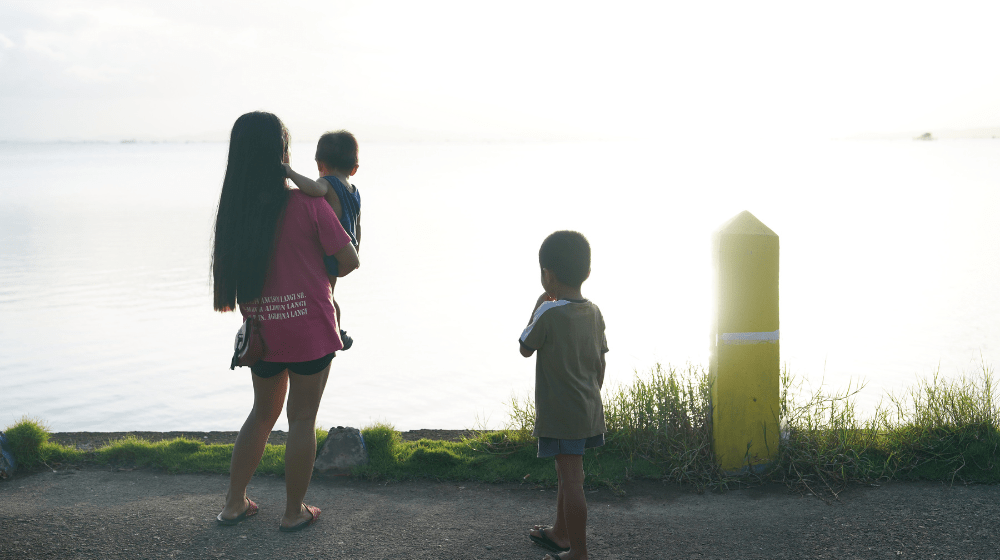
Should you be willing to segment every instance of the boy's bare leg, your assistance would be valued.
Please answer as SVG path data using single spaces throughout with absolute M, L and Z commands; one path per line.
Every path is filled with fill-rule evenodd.
M 570 550 L 558 555 L 549 555 L 564 560 L 587 559 L 586 539 L 587 505 L 583 487 L 584 477 L 582 462 L 582 455 L 559 454 L 555 458 L 559 484 L 557 503 L 557 526 L 561 521 L 562 527 L 554 527 L 553 530 L 565 531 L 568 537 Z
M 347 350 L 352 347 L 353 341 L 351 337 L 347 335 L 343 328 L 341 308 L 334 297 L 333 302 L 335 310 L 335 314 L 337 325 L 341 335 L 342 341 L 344 345 L 343 350 Z M 337 277 L 331 275 L 327 275 L 331 285 L 331 296 L 333 296 L 337 280 Z
M 334 294 L 337 281 L 338 277 L 332 275 L 328 275 L 328 279 L 330 283 L 331 287 L 331 296 L 335 308 L 336 318 L 338 326 L 342 325 L 341 324 L 341 311 L 339 306 L 336 301 Z
M 565 512 L 565 504 L 564 493 L 567 487 L 563 482 L 563 478 L 557 460 L 556 464 L 557 482 L 557 509 L 555 523 L 551 526 L 535 525 L 533 529 L 528 533 L 537 537 L 541 537 L 544 529 L 544 536 L 561 548 L 570 548 L 570 537 L 567 528 L 567 522 Z
M 563 477 L 560 472 L 558 461 L 556 461 L 557 483 L 557 512 L 555 522 L 553 526 L 553 533 L 558 535 L 557 542 L 562 548 L 569 548 L 570 542 L 565 511 L 565 496 L 566 486 L 563 481 Z
M 285 453 L 286 509 L 280 524 L 289 527 L 310 519 L 313 515 L 302 506 L 304 497 L 310 483 L 316 454 L 315 420 L 328 377 L 330 365 L 317 374 L 305 376 L 289 372 L 289 396 L 287 410 L 289 429 Z
M 261 459 L 269 435 L 282 410 L 284 403 L 288 379 L 287 371 L 278 375 L 264 379 L 251 374 L 254 390 L 254 403 L 253 408 L 237 436 L 231 460 L 230 481 L 226 504 L 221 514 L 224 519 L 233 519 L 243 513 L 248 506 L 246 499 L 246 489 Z

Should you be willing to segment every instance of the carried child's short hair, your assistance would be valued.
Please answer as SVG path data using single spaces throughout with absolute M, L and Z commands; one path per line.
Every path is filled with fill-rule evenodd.
M 559 282 L 568 286 L 577 288 L 589 277 L 591 260 L 591 250 L 588 240 L 580 232 L 564 230 L 552 233 L 543 242 L 539 251 L 539 263 L 541 268 L 551 271 Z
M 320 138 L 317 145 L 315 160 L 324 164 L 329 168 L 348 172 L 352 171 L 358 162 L 358 143 L 353 134 L 345 130 L 324 133 Z

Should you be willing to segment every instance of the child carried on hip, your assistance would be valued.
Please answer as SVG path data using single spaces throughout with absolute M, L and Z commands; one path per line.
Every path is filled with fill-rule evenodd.
M 361 202 L 359 190 L 348 181 L 359 169 L 358 155 L 359 149 L 357 141 L 351 133 L 345 130 L 324 133 L 318 140 L 315 159 L 320 178 L 316 180 L 310 179 L 292 170 L 289 164 L 284 164 L 286 175 L 303 193 L 316 197 L 324 197 L 336 214 L 354 246 L 359 251 L 361 232 L 360 209 Z M 334 256 L 324 256 L 324 262 L 331 285 L 331 290 L 335 290 L 338 274 L 338 263 Z M 343 350 L 347 350 L 353 345 L 353 340 L 342 327 L 339 332 L 343 343 Z M 341 320 L 341 309 L 334 296 L 334 304 L 338 325 L 342 325 Z

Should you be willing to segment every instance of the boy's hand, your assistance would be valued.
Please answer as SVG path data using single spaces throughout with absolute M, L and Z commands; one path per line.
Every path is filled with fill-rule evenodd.
M 545 292 L 538 298 L 529 318 L 528 324 L 530 325 L 534 317 L 535 313 L 542 304 L 547 301 L 555 301 L 555 298 L 551 296 L 546 292 Z
M 554 301 L 557 299 L 546 292 L 544 292 L 541 294 L 536 302 L 534 310 L 537 310 L 544 302 L 549 301 Z

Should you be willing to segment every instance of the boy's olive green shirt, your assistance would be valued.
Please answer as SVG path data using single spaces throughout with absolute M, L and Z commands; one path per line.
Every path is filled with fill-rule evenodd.
M 520 336 L 521 345 L 537 351 L 536 364 L 535 402 L 536 415 L 534 436 L 564 439 L 582 439 L 606 433 L 605 419 L 598 381 L 601 373 L 601 356 L 608 351 L 603 317 L 598 307 L 588 300 L 559 300 L 542 304 L 534 314 L 532 322 Z

